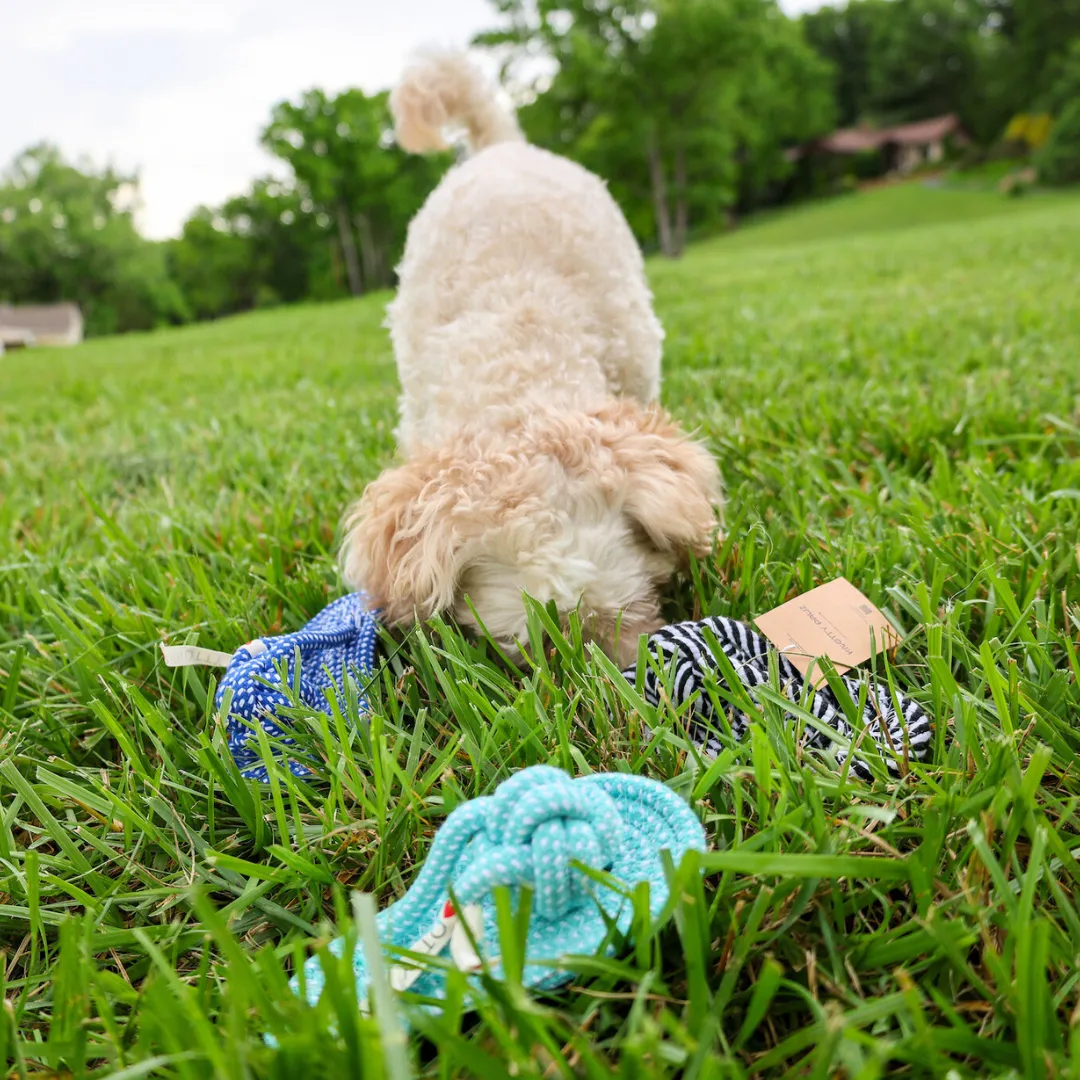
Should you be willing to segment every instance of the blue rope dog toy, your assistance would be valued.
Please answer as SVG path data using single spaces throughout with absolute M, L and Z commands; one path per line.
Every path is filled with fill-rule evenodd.
M 377 611 L 371 609 L 367 595 L 355 592 L 334 602 L 298 632 L 276 637 L 257 639 L 237 650 L 222 678 L 215 697 L 215 708 L 221 708 L 227 694 L 231 694 L 226 729 L 228 747 L 244 778 L 268 782 L 268 770 L 259 752 L 256 726 L 261 726 L 270 738 L 292 746 L 296 742 L 289 734 L 290 721 L 277 717 L 277 710 L 294 704 L 281 688 L 281 672 L 304 705 L 320 713 L 329 709 L 328 691 L 333 688 L 339 695 L 350 677 L 357 683 L 363 709 L 367 705 L 362 692 L 374 669 L 379 624 Z M 301 761 L 289 759 L 289 770 L 298 777 L 312 776 L 312 770 Z M 299 656 L 299 683 L 296 687 L 296 669 Z

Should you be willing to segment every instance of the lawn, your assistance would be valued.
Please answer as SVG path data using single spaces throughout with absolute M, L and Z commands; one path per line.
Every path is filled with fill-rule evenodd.
M 681 1077 L 1080 1076 L 1080 772 L 1080 579 L 1080 198 L 1049 196 L 1026 201 L 913 187 L 857 196 L 783 215 L 650 267 L 668 337 L 665 404 L 707 436 L 721 463 L 729 495 L 726 536 L 696 577 L 672 588 L 672 618 L 718 611 L 746 619 L 842 573 L 906 629 L 891 675 L 937 718 L 933 761 L 896 782 L 861 783 L 801 746 L 767 704 L 750 740 L 705 761 L 687 745 L 677 716 L 616 695 L 609 670 L 572 643 L 556 642 L 527 674 L 508 674 L 485 649 L 436 624 L 409 640 L 375 687 L 370 718 L 348 700 L 333 717 L 300 720 L 300 738 L 326 761 L 318 781 L 258 788 L 239 781 L 212 706 L 213 670 L 163 668 L 157 644 L 168 639 L 227 651 L 259 634 L 296 629 L 340 592 L 334 557 L 340 511 L 392 455 L 395 389 L 381 296 L 0 359 L 0 974 L 0 1058 L 19 1076 L 591 1076 Z M 387 903 L 406 889 L 447 811 L 539 761 L 574 771 L 625 770 L 662 779 L 694 805 L 710 836 L 703 880 L 684 872 L 670 919 L 639 922 L 636 944 L 613 959 L 581 960 L 570 989 L 533 998 L 513 983 L 483 985 L 474 1010 L 408 1011 L 414 1038 L 403 1046 L 395 1016 L 362 1020 L 345 993 L 307 1010 L 285 986 L 297 962 L 339 930 L 353 934 L 354 889 Z

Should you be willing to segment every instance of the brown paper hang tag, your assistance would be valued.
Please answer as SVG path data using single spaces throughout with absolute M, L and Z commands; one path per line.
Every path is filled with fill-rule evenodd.
M 900 636 L 882 612 L 845 578 L 838 578 L 797 597 L 754 619 L 759 630 L 794 666 L 817 687 L 825 680 L 818 658 L 827 657 L 840 674 L 864 662 L 876 653 L 894 648 L 900 641 Z

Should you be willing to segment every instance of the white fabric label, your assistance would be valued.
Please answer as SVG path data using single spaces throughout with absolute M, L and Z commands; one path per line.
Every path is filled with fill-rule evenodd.
M 424 955 L 437 955 L 443 952 L 449 943 L 452 959 L 458 968 L 466 972 L 479 970 L 482 966 L 481 958 L 477 954 L 465 929 L 465 923 L 477 943 L 483 939 L 483 916 L 481 906 L 474 904 L 466 905 L 460 917 L 454 910 L 451 904 L 447 903 L 440 918 L 428 933 L 407 948 L 409 952 Z M 389 972 L 389 982 L 392 989 L 401 991 L 409 988 L 422 973 L 423 968 L 394 965 Z
M 161 645 L 161 651 L 165 665 L 171 668 L 190 666 L 200 666 L 227 667 L 232 660 L 234 654 L 211 650 L 194 646 L 171 646 Z
M 459 969 L 466 972 L 480 970 L 483 966 L 483 961 L 477 953 L 469 936 L 478 943 L 482 941 L 484 932 L 482 907 L 476 903 L 464 906 L 461 917 L 453 929 L 450 945 L 452 958 Z

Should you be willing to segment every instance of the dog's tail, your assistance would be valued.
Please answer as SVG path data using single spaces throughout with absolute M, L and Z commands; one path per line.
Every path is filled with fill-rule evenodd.
M 444 128 L 458 126 L 465 127 L 470 152 L 476 152 L 497 143 L 524 140 L 513 111 L 502 106 L 493 87 L 474 63 L 463 52 L 428 52 L 407 69 L 400 84 L 391 95 L 390 106 L 395 122 L 395 135 L 400 146 L 407 151 L 417 153 L 446 148 Z

